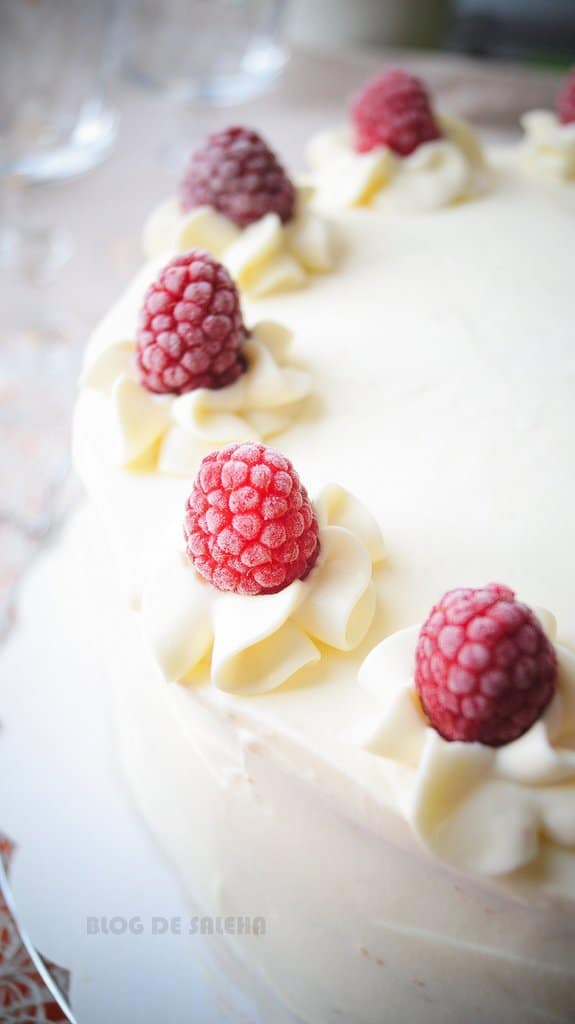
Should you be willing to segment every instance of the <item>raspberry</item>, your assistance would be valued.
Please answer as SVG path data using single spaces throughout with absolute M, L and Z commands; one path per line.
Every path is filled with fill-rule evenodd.
M 141 383 L 151 392 L 179 394 L 201 387 L 219 389 L 234 382 L 246 368 L 241 349 L 247 334 L 243 322 L 237 290 L 226 269 L 206 252 L 198 249 L 177 256 L 166 265 L 146 293 L 136 336 L 136 359 Z
M 514 593 L 505 586 L 492 583 L 481 589 L 462 588 L 447 592 L 433 608 L 420 632 L 416 653 L 415 684 L 425 712 L 434 728 L 447 740 L 478 742 L 495 747 L 516 740 L 538 719 L 554 694 L 557 675 L 557 661 L 554 649 L 533 612 L 525 605 L 516 601 Z
M 294 216 L 295 194 L 294 186 L 274 154 L 256 132 L 243 127 L 231 127 L 208 136 L 204 144 L 192 155 L 180 187 L 180 201 L 184 212 L 204 204 L 214 208 L 240 227 L 245 227 L 271 212 L 278 214 L 282 222 L 287 223 Z
M 567 78 L 557 97 L 556 104 L 556 111 L 559 121 L 563 124 L 568 124 L 575 123 L 575 68 L 573 68 Z
M 319 551 L 318 521 L 307 493 L 293 467 L 287 458 L 261 443 L 248 443 L 230 445 L 206 456 L 202 462 L 186 507 L 184 531 L 188 556 L 198 572 L 220 590 L 252 595 L 277 593 L 297 579 L 304 579 L 315 564 Z
M 393 68 L 371 80 L 352 104 L 351 115 L 355 130 L 355 148 L 358 153 L 368 152 L 379 146 L 386 146 L 402 156 L 407 156 L 423 143 L 438 139 L 441 134 L 437 126 L 426 89 L 419 79 L 398 68 Z

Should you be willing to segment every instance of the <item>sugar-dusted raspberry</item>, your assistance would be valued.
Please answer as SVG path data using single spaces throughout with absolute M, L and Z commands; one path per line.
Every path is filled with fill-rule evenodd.
M 354 146 L 358 153 L 367 152 L 381 146 L 386 146 L 401 156 L 407 156 L 423 143 L 438 139 L 441 134 L 435 119 L 428 94 L 422 82 L 402 69 L 393 68 L 369 81 L 352 105 L 351 114 L 355 130 Z
M 276 213 L 284 224 L 293 218 L 295 199 L 294 186 L 273 152 L 255 131 L 242 127 L 230 127 L 209 136 L 202 146 L 193 153 L 180 186 L 180 202 L 184 211 L 207 205 L 220 212 L 240 227 L 245 227 L 271 212 Z
M 148 390 L 158 393 L 182 394 L 200 387 L 219 389 L 234 382 L 245 370 L 242 347 L 247 335 L 243 322 L 237 290 L 227 270 L 205 251 L 197 249 L 177 256 L 166 265 L 146 293 L 136 336 L 136 360 L 141 382 Z
M 478 742 L 495 747 L 516 740 L 538 719 L 554 694 L 557 675 L 557 661 L 554 649 L 533 612 L 525 605 L 516 601 L 514 593 L 505 586 L 492 583 L 481 589 L 462 588 L 447 592 L 433 608 L 420 633 L 416 653 L 415 683 L 424 710 L 433 726 L 445 739 Z
M 568 124 L 575 123 L 575 68 L 573 68 L 567 77 L 557 97 L 556 104 L 556 111 L 559 121 L 563 124 Z
M 252 595 L 277 593 L 296 580 L 305 578 L 315 564 L 319 551 L 318 521 L 308 495 L 291 463 L 287 458 L 261 443 L 232 444 L 203 458 L 187 504 L 184 526 L 187 553 L 197 571 L 220 590 Z

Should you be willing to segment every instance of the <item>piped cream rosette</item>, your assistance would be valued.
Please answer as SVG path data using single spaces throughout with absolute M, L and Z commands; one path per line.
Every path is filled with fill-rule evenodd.
M 223 691 L 254 695 L 276 689 L 307 666 L 329 656 L 317 644 L 339 651 L 350 651 L 360 644 L 372 623 L 376 605 L 376 592 L 373 580 L 374 566 L 383 559 L 384 549 L 379 527 L 361 503 L 344 489 L 334 484 L 326 486 L 314 504 L 320 528 L 320 553 L 315 566 L 304 580 L 297 580 L 276 594 L 251 596 L 219 591 L 197 573 L 181 546 L 173 544 L 144 588 L 141 607 L 143 628 L 161 672 L 167 681 L 189 682 L 198 674 Z
M 575 123 L 562 124 L 551 110 L 535 110 L 527 113 L 522 117 L 521 122 L 525 135 L 522 150 L 523 163 L 528 170 L 539 175 L 562 181 L 575 180 Z
M 402 157 L 384 145 L 366 153 L 358 153 L 353 149 L 351 128 L 343 128 L 324 132 L 312 139 L 306 151 L 318 205 L 327 208 L 367 206 L 394 206 L 425 210 L 440 207 L 469 198 L 487 188 L 488 174 L 481 147 L 475 134 L 466 123 L 456 118 L 441 116 L 437 118 L 443 138 L 422 144 L 407 157 Z
M 225 216 L 208 206 L 199 207 L 187 213 L 183 212 L 176 197 L 165 201 L 152 212 L 144 226 L 143 245 L 148 256 L 181 252 L 197 247 L 206 249 L 225 265 L 241 290 L 254 297 L 295 289 L 305 284 L 310 274 L 326 272 L 333 268 L 335 259 L 334 243 L 330 224 L 322 217 L 311 210 L 309 202 L 313 190 L 303 186 L 297 190 L 294 220 L 284 225 L 276 213 L 269 213 L 242 230 Z
M 200 388 L 181 395 L 160 395 L 149 392 L 139 381 L 134 358 L 135 341 L 108 338 L 87 361 L 82 377 L 82 386 L 96 389 L 109 398 L 109 445 L 113 461 L 127 466 L 148 455 L 149 467 L 173 475 L 186 475 L 195 471 L 201 458 L 214 448 L 233 441 L 265 439 L 283 430 L 297 414 L 302 402 L 312 392 L 309 372 L 289 364 L 290 331 L 275 322 L 262 321 L 253 328 L 242 349 L 246 362 L 246 370 L 235 383 L 216 390 Z
M 527 876 L 552 886 L 552 880 L 575 852 L 575 654 L 556 644 L 559 667 L 557 691 L 543 716 L 520 738 L 497 749 L 476 743 L 447 742 L 428 724 L 414 687 L 413 674 L 419 627 L 396 632 L 372 650 L 360 670 L 359 681 L 375 698 L 373 718 L 363 737 L 355 737 L 362 747 L 385 760 L 394 802 L 421 842 L 440 859 L 466 870 L 494 877 L 524 868 Z M 549 613 L 537 613 L 551 640 L 555 637 L 555 621 Z

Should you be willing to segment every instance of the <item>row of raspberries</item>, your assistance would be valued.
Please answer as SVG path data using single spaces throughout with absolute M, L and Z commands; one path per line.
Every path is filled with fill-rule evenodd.
M 496 583 L 483 588 L 451 590 L 434 606 L 420 632 L 416 653 L 415 686 L 429 723 L 446 739 L 500 746 L 519 737 L 540 717 L 555 692 L 558 668 L 554 649 L 533 612 L 515 599 L 513 591 Z M 249 442 L 229 446 L 204 458 L 187 502 L 184 527 L 187 554 L 198 573 L 218 589 L 251 596 L 276 593 L 310 574 L 320 554 L 320 528 L 310 499 L 289 459 L 264 445 Z M 206 252 L 196 250 L 177 256 L 165 267 L 146 293 L 136 339 L 136 360 L 142 384 L 152 392 L 178 394 L 200 387 L 219 388 L 232 384 L 246 368 L 242 348 L 248 334 L 242 319 L 238 292 L 227 271 Z M 275 155 L 255 132 L 234 126 L 211 136 L 192 157 L 180 188 L 181 207 L 186 211 L 201 205 L 210 205 L 242 228 L 272 211 L 286 224 L 294 215 L 295 189 Z M 392 69 L 369 83 L 355 101 L 351 109 L 355 149 L 362 154 L 382 145 L 405 157 L 422 144 L 441 136 L 424 84 L 401 69 Z M 556 113 L 561 124 L 575 123 L 575 71 L 571 73 L 557 99 Z
M 176 257 L 166 266 L 146 294 L 138 328 L 136 360 L 142 384 L 152 392 L 178 394 L 200 387 L 218 389 L 236 381 L 246 367 L 241 350 L 247 334 L 242 318 L 237 290 L 226 270 L 206 252 L 196 250 Z M 180 188 L 181 205 L 184 211 L 203 205 L 212 206 L 242 228 L 273 211 L 286 224 L 294 216 L 295 188 L 274 154 L 256 132 L 240 127 L 231 127 L 214 134 L 193 154 Z M 439 138 L 440 133 L 424 83 L 401 69 L 394 68 L 370 81 L 351 106 L 356 151 L 363 153 L 379 146 L 387 146 L 404 157 L 423 143 Z M 562 123 L 575 122 L 575 69 L 568 77 L 557 99 L 557 116 Z
M 431 611 L 420 631 L 415 658 L 415 687 L 428 720 L 445 739 L 499 746 L 520 737 L 541 715 L 555 692 L 557 669 L 556 653 L 534 613 L 505 586 L 492 583 L 480 589 L 460 588 L 446 593 Z M 246 442 L 212 452 L 203 459 L 186 506 L 184 532 L 187 554 L 196 571 L 217 589 L 251 596 L 276 593 L 309 575 L 320 556 L 320 531 L 313 505 L 290 460 L 262 443 Z
M 295 188 L 275 154 L 255 131 L 244 127 L 232 126 L 213 134 L 192 154 L 180 186 L 180 205 L 185 212 L 203 205 L 210 206 L 243 228 L 271 212 L 277 214 L 283 223 L 288 223 L 294 216 Z M 421 80 L 400 68 L 392 68 L 369 81 L 352 103 L 350 112 L 354 136 L 352 141 L 357 152 L 364 153 L 384 145 L 401 156 L 407 156 L 424 143 L 438 139 L 441 134 L 426 87 Z M 568 76 L 556 99 L 556 114 L 562 124 L 575 123 L 575 68 Z

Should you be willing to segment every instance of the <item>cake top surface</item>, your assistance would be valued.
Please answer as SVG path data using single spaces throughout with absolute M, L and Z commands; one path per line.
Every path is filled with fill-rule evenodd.
M 205 681 L 173 693 L 181 714 L 196 699 L 226 708 L 301 744 L 392 801 L 393 773 L 385 779 L 384 763 L 356 745 L 355 735 L 376 711 L 372 695 L 356 681 L 360 665 L 371 648 L 386 636 L 421 622 L 440 595 L 454 585 L 478 586 L 493 578 L 506 582 L 530 605 L 547 607 L 557 619 L 561 642 L 575 644 L 569 558 L 575 547 L 575 497 L 571 469 L 575 461 L 572 269 L 575 264 L 575 191 L 570 187 L 521 172 L 512 153 L 490 153 L 491 186 L 483 195 L 435 213 L 371 209 L 329 210 L 341 244 L 336 271 L 316 277 L 306 289 L 243 303 L 245 321 L 280 320 L 293 332 L 293 353 L 314 381 L 312 394 L 275 444 L 293 461 L 312 495 L 333 480 L 358 496 L 381 526 L 388 557 L 374 577 L 378 598 L 377 613 L 367 638 L 355 652 L 307 667 L 300 677 L 270 693 L 250 699 L 222 693 Z M 146 567 L 156 556 L 159 534 L 180 525 L 191 479 L 129 471 L 111 465 L 105 450 L 106 408 L 100 396 L 84 391 L 79 402 L 75 434 L 76 462 L 105 519 L 108 534 L 130 581 L 138 591 Z M 151 266 L 108 316 L 92 346 L 123 337 L 137 316 L 144 280 L 152 280 L 157 267 Z M 560 866 L 536 862 L 532 878 L 561 892 L 575 873 L 574 852 L 561 850 Z

